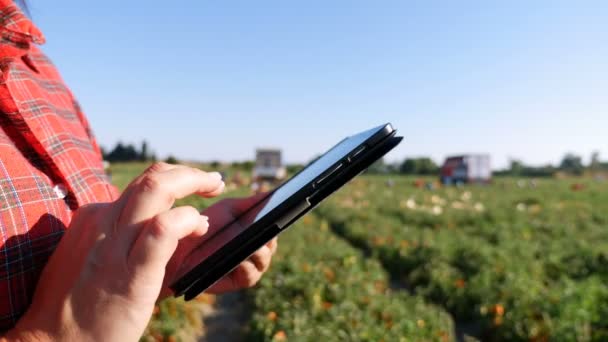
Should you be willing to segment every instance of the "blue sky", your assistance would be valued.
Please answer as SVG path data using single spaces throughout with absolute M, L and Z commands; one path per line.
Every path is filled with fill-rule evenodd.
M 81 102 L 102 145 L 113 146 L 116 141 L 138 142 L 145 138 L 161 157 L 171 153 L 186 159 L 211 160 L 251 159 L 256 146 L 282 146 L 287 161 L 306 161 L 346 135 L 390 120 L 407 139 L 388 159 L 397 160 L 409 156 L 429 155 L 440 162 L 448 154 L 468 152 L 489 152 L 495 167 L 505 166 L 511 157 L 533 164 L 556 163 L 569 150 L 586 158 L 596 149 L 608 160 L 608 2 L 604 1 L 342 1 L 139 1 L 30 0 L 32 17 L 48 38 L 44 50 L 50 55 Z

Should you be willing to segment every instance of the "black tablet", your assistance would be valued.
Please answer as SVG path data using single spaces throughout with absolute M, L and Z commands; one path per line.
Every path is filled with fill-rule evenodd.
M 388 123 L 344 139 L 328 151 L 267 195 L 230 224 L 216 231 L 199 246 L 201 262 L 170 286 L 176 297 L 184 295 L 186 300 L 190 300 L 208 288 L 232 270 L 257 250 L 287 228 L 295 221 L 399 144 L 403 137 L 397 137 L 395 129 Z

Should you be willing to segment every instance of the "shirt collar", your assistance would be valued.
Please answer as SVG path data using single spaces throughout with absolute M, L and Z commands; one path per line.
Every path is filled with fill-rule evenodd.
M 45 39 L 42 33 L 12 0 L 0 0 L 0 55 L 4 57 L 24 55 L 28 52 L 31 43 L 40 44 L 44 43 Z

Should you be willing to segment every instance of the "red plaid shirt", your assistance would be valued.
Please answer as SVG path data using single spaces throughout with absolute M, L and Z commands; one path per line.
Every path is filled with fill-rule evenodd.
M 86 203 L 111 201 L 119 193 L 108 182 L 104 172 L 100 151 L 92 135 L 86 120 L 73 96 L 52 64 L 36 45 L 45 42 L 42 34 L 11 0 L 0 0 L 0 234 L 2 242 L 0 246 L 0 331 L 10 329 L 29 306 L 41 271 L 69 223 L 76 208 Z

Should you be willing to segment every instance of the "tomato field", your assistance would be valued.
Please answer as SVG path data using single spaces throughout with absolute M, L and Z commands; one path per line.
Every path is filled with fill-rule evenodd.
M 423 186 L 412 177 L 363 175 L 352 182 L 280 236 L 279 249 L 269 272 L 255 288 L 244 292 L 249 312 L 244 340 L 303 341 L 449 341 L 473 338 L 486 341 L 608 341 L 608 215 L 608 184 L 591 178 L 549 179 L 538 180 L 497 178 L 492 185 L 455 187 Z M 205 327 L 196 322 L 197 304 L 169 298 L 159 305 L 144 340 L 187 339 L 185 331 L 204 334 Z M 114 182 L 121 187 L 143 169 L 144 165 L 115 165 L 112 170 Z M 182 202 L 203 208 L 214 200 L 191 198 Z M 248 188 L 230 187 L 225 196 L 242 196 L 248 194 Z
M 328 220 L 336 233 L 379 260 L 397 284 L 411 294 L 421 295 L 428 302 L 437 304 L 451 314 L 456 325 L 484 340 L 506 340 L 599 341 L 608 339 L 608 288 L 606 284 L 608 273 L 608 196 L 606 184 L 588 180 L 546 180 L 533 182 L 510 179 L 497 179 L 493 185 L 441 189 L 433 191 L 412 188 L 408 179 L 399 179 L 393 187 L 386 187 L 384 179 L 377 177 L 363 177 L 354 182 L 318 210 L 320 215 Z

